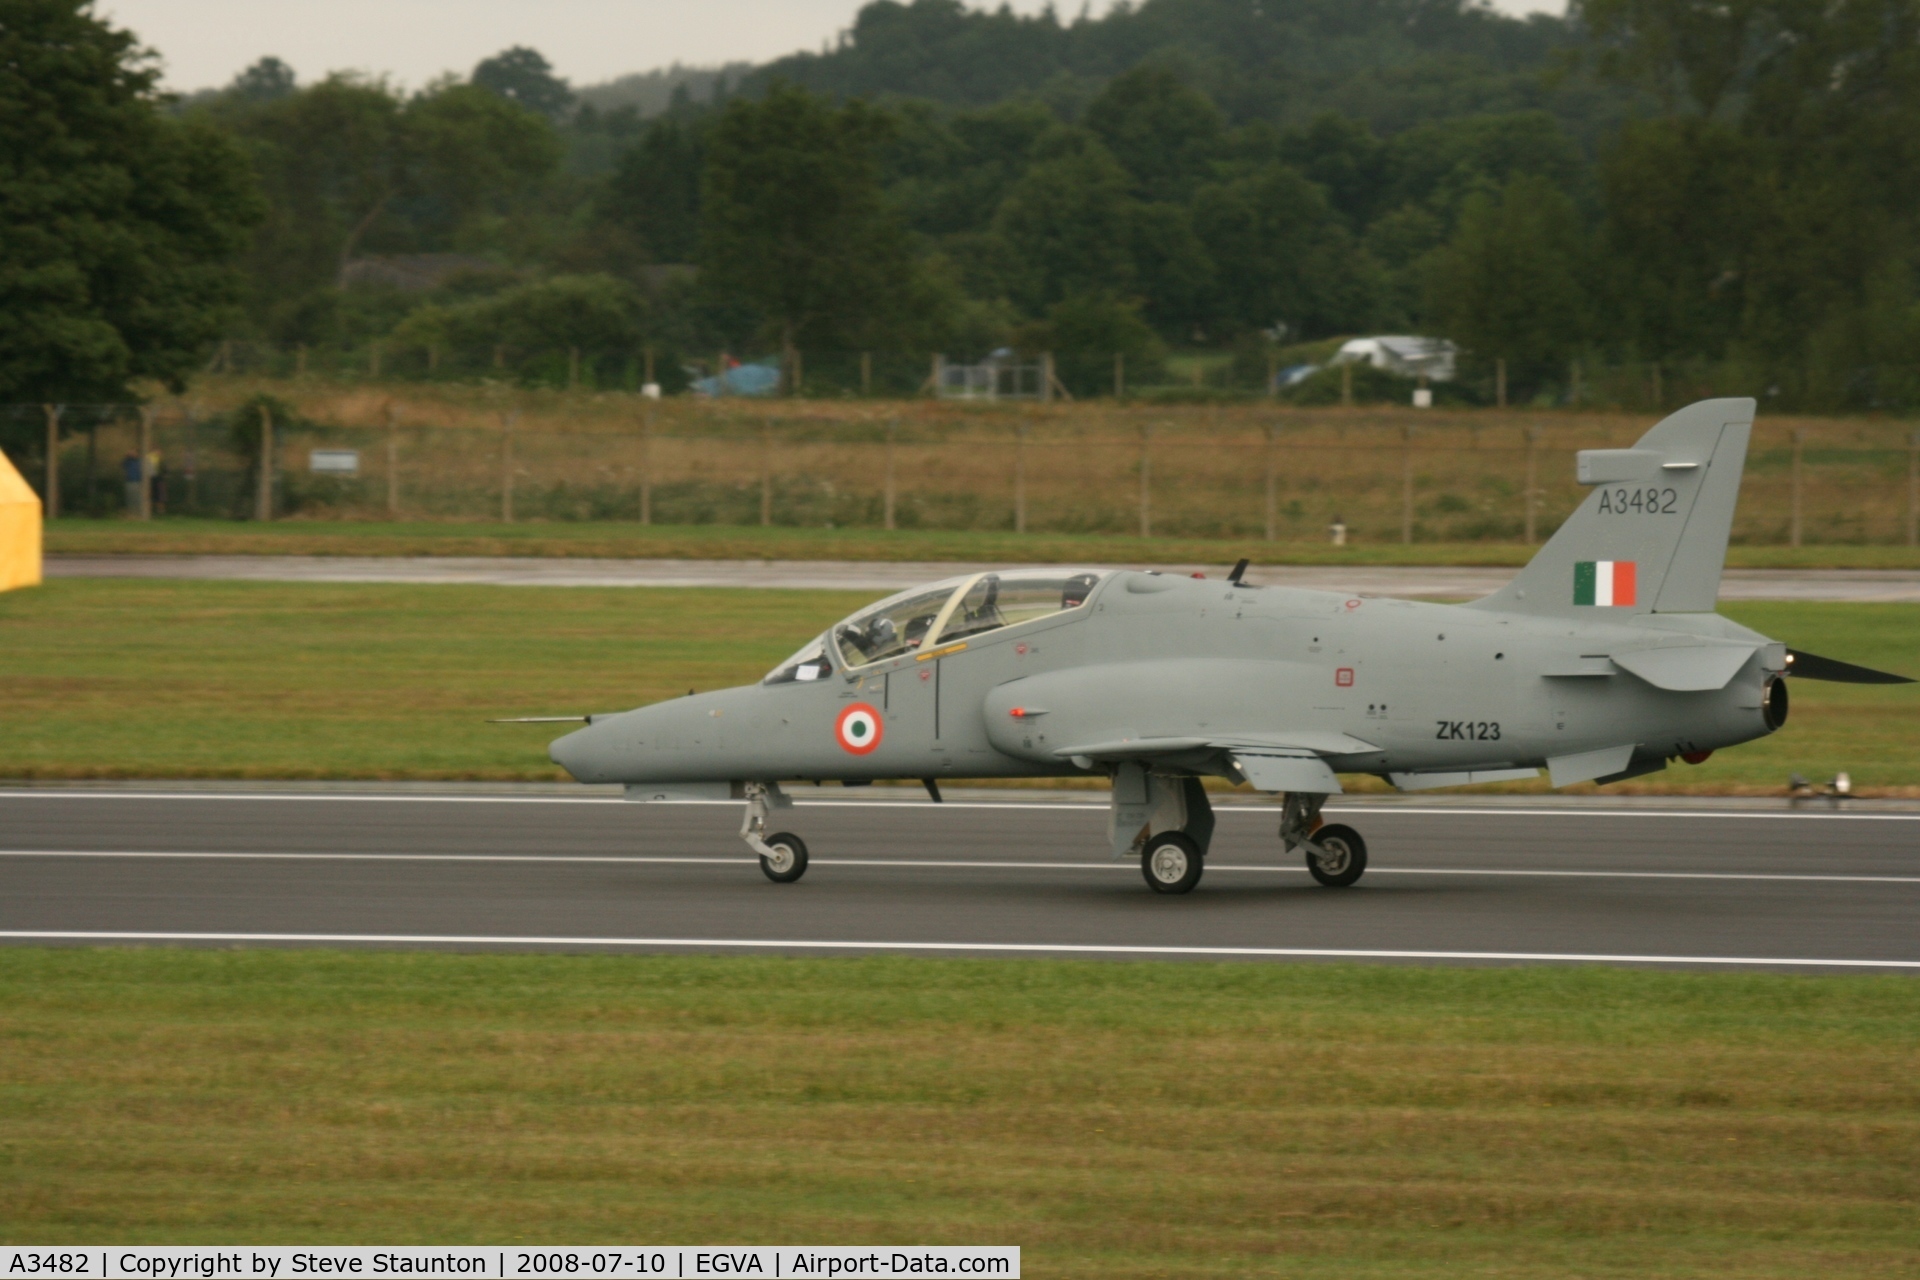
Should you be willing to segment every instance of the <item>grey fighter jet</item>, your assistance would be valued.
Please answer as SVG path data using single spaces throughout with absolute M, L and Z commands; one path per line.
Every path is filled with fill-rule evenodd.
M 1909 680 L 1799 652 L 1714 612 L 1755 406 L 1749 398 L 1700 401 L 1657 423 L 1633 448 L 1581 451 L 1577 478 L 1593 492 L 1509 585 L 1483 600 L 1459 606 L 1261 586 L 1243 580 L 1244 560 L 1225 580 L 1103 569 L 1015 568 L 948 579 L 880 600 L 813 639 L 758 683 L 602 716 L 551 744 L 551 758 L 583 783 L 623 783 L 633 801 L 745 800 L 743 836 L 771 880 L 792 883 L 805 873 L 809 851 L 798 836 L 768 829 L 789 803 L 782 780 L 921 780 L 937 801 L 941 780 L 1104 776 L 1111 779 L 1110 854 L 1138 860 L 1153 891 L 1185 894 L 1200 880 L 1214 822 L 1202 778 L 1217 777 L 1281 797 L 1280 845 L 1326 887 L 1352 886 L 1366 869 L 1367 847 L 1357 830 L 1319 818 L 1342 773 L 1376 775 L 1407 791 L 1549 775 L 1554 786 L 1631 779 L 1775 732 L 1787 721 L 1789 677 L 1908 684 Z

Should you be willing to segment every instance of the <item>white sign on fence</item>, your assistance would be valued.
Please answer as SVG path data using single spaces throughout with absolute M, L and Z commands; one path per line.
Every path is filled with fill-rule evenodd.
M 786 1278 L 973 1276 L 1017 1278 L 1021 1275 L 1019 1246 L 425 1246 L 92 1246 L 0 1247 L 0 1277 L 32 1277 L 43 1280 L 281 1280 L 325 1277 L 329 1280 L 398 1276 L 469 1280 L 652 1280 L 656 1277 L 739 1276 Z
M 360 468 L 360 454 L 358 450 L 344 449 L 313 449 L 310 454 L 310 469 L 312 473 L 353 476 L 358 475 Z

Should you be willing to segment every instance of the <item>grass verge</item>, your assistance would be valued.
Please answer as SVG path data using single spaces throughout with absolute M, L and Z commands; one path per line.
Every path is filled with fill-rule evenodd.
M 1001 563 L 1229 564 L 1244 555 L 1261 565 L 1422 565 L 1520 567 L 1537 548 L 1498 542 L 1370 543 L 1337 548 L 1323 541 L 1277 542 L 967 531 L 693 525 L 671 526 L 613 522 L 425 522 L 285 521 L 268 524 L 192 518 L 168 518 L 149 523 L 67 517 L 47 524 L 45 549 L 56 554 L 451 556 L 488 556 L 897 561 L 963 561 Z M 1751 568 L 1920 569 L 1920 548 L 1887 545 L 1735 546 L 1729 550 L 1729 565 Z
M 16 1242 L 571 1242 L 603 1240 L 1021 1244 L 1029 1274 L 1055 1276 L 1913 1276 L 1920 1253 L 1920 983 L 1903 978 L 1683 974 L 1564 968 L 1495 969 L 839 959 L 0 949 L 0 1237 Z
M 0 778 L 185 777 L 533 780 L 562 777 L 545 756 L 554 725 L 486 725 L 488 717 L 617 710 L 701 690 L 751 682 L 813 635 L 869 599 L 863 592 L 369 585 L 58 579 L 38 589 L 0 595 Z M 1864 792 L 1920 794 L 1920 687 L 1883 688 L 1795 682 L 1792 720 L 1780 734 L 1628 785 L 1647 791 L 1779 792 L 1791 771 L 1821 780 L 1845 768 Z M 1920 605 L 1771 603 L 1728 606 L 1728 615 L 1801 648 L 1878 668 L 1920 674 Z

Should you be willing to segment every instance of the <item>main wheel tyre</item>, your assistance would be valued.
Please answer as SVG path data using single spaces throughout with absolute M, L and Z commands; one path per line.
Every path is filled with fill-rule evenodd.
M 761 855 L 760 862 L 762 872 L 775 883 L 789 883 L 797 881 L 804 875 L 808 865 L 808 852 L 805 844 L 798 836 L 781 831 L 765 838 L 765 844 L 773 850 L 774 856 Z
M 1367 852 L 1364 840 L 1356 830 L 1343 824 L 1331 824 L 1320 827 L 1313 835 L 1313 840 L 1327 851 L 1325 858 L 1308 849 L 1305 864 L 1313 878 L 1323 886 L 1338 888 L 1351 886 L 1361 878 L 1367 866 Z
M 1156 892 L 1164 894 L 1183 894 L 1191 891 L 1200 881 L 1203 870 L 1203 858 L 1198 843 L 1181 832 L 1172 831 L 1159 834 L 1148 841 L 1142 856 L 1143 875 L 1148 885 Z

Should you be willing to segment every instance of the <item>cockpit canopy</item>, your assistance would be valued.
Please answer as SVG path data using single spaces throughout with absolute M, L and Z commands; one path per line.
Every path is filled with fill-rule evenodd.
M 853 615 L 810 643 L 769 674 L 762 683 L 775 684 L 822 679 L 837 667 L 854 670 L 906 654 L 1052 616 L 1083 606 L 1104 575 L 1096 570 L 1050 568 L 996 571 L 952 578 L 899 593 Z

